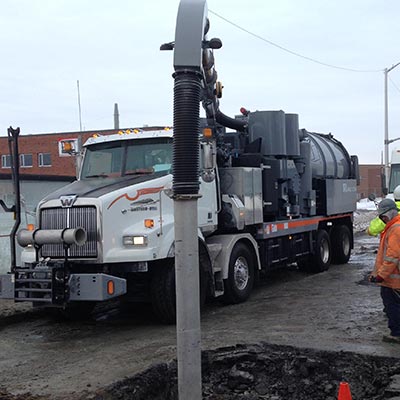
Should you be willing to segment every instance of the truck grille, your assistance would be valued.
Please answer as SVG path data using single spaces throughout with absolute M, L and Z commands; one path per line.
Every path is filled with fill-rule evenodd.
M 87 241 L 83 246 L 71 245 L 68 252 L 68 258 L 88 258 L 97 257 L 97 221 L 96 208 L 92 206 L 86 207 L 56 208 L 52 208 L 42 209 L 40 215 L 40 229 L 55 229 L 74 228 L 81 227 L 85 229 L 87 233 Z M 41 254 L 43 257 L 62 258 L 66 255 L 62 244 L 48 244 L 41 247 Z

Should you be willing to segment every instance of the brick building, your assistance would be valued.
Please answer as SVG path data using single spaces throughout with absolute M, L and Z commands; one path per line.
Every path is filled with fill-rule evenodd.
M 60 140 L 71 139 L 72 144 L 77 142 L 81 134 L 80 132 L 73 132 L 71 133 L 57 133 L 45 134 L 23 135 L 19 136 L 20 170 L 21 176 L 35 178 L 55 176 L 69 178 L 75 177 L 75 167 L 74 158 L 67 154 L 61 154 L 59 147 Z M 7 137 L 0 137 L 0 155 L 1 159 L 0 170 L 0 175 L 7 177 L 10 175 L 11 161 Z M 98 131 L 82 132 L 82 141 L 84 141 Z M 108 134 L 115 133 L 115 130 L 101 131 L 102 134 Z
M 21 179 L 42 179 L 51 180 L 52 176 L 58 179 L 72 180 L 76 174 L 74 157 L 67 153 L 63 153 L 60 145 L 60 141 L 70 141 L 73 147 L 77 148 L 79 139 L 83 143 L 94 134 L 107 135 L 118 133 L 119 130 L 113 129 L 108 130 L 102 130 L 79 132 L 53 133 L 45 134 L 22 135 L 19 137 L 20 169 Z M 0 179 L 8 179 L 11 174 L 11 158 L 8 143 L 8 137 L 0 137 Z M 139 129 L 145 130 L 162 129 L 165 127 L 147 127 Z
M 67 154 L 60 152 L 60 140 L 70 140 L 73 145 L 77 146 L 77 142 L 80 137 L 83 143 L 94 134 L 106 135 L 118 133 L 116 129 L 102 130 L 79 132 L 53 133 L 47 134 L 21 135 L 19 139 L 20 167 L 21 179 L 46 180 L 50 180 L 53 178 L 59 180 L 73 180 L 76 174 L 75 167 L 74 158 Z M 381 176 L 382 166 L 374 164 L 360 165 L 360 175 L 361 179 L 358 188 L 358 198 L 366 198 L 371 192 L 379 196 L 382 194 L 382 180 Z M 8 137 L 0 137 L 0 179 L 9 179 L 11 172 L 11 159 L 8 147 Z M 163 127 L 146 127 L 141 129 L 149 130 L 156 129 L 163 129 Z
M 359 198 L 367 198 L 369 194 L 373 193 L 378 197 L 382 196 L 383 180 L 383 166 L 375 164 L 364 164 L 359 166 L 360 174 L 360 184 L 357 189 Z

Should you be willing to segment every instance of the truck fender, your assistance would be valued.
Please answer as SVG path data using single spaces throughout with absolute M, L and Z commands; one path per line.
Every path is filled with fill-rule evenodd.
M 244 243 L 254 252 L 256 263 L 255 270 L 260 270 L 261 266 L 258 248 L 258 244 L 254 238 L 248 233 L 243 233 L 241 234 L 230 234 L 213 236 L 209 238 L 206 238 L 206 242 L 209 249 L 213 248 L 213 251 L 209 251 L 214 271 L 222 271 L 222 279 L 227 279 L 229 271 L 229 263 L 231 254 L 234 247 L 239 241 Z
M 208 247 L 201 232 L 199 230 L 198 242 L 199 266 L 204 273 L 207 278 L 207 285 L 208 283 L 207 291 L 207 295 L 213 296 L 215 292 L 215 283 L 213 277 L 212 260 L 209 251 Z M 175 242 L 172 242 L 167 257 L 170 258 L 175 258 Z
M 175 242 L 174 237 L 172 237 L 172 241 L 167 254 L 166 256 L 169 258 L 171 258 L 175 257 Z M 204 243 L 204 237 L 199 228 L 198 231 L 198 239 Z M 199 244 L 199 248 L 200 250 L 200 246 Z

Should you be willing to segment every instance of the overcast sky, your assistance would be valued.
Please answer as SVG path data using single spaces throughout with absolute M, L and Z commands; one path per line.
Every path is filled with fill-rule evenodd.
M 400 61 L 399 41 L 400 35 L 400 0 L 278 0 L 208 0 L 210 24 L 209 37 L 219 37 L 224 46 L 215 52 L 216 68 L 224 87 L 220 110 L 233 117 L 242 106 L 250 110 L 283 110 L 289 113 L 298 113 L 301 127 L 313 131 L 332 134 L 346 146 L 351 154 L 358 154 L 361 163 L 380 163 L 383 149 L 384 131 L 384 70 Z M 78 107 L 77 84 L 79 79 L 83 130 L 113 129 L 114 102 L 119 104 L 121 128 L 149 125 L 172 125 L 173 52 L 159 51 L 159 46 L 174 39 L 178 0 L 64 0 L 1 0 L 0 27 L 1 74 L 0 79 L 0 135 L 6 135 L 7 126 L 20 127 L 23 134 L 77 131 L 80 127 Z M 400 66 L 389 73 L 389 139 L 400 137 Z M 212 11 L 251 33 L 292 51 L 327 64 L 358 70 L 381 70 L 377 72 L 354 72 L 324 66 L 293 55 L 245 32 L 215 15 Z

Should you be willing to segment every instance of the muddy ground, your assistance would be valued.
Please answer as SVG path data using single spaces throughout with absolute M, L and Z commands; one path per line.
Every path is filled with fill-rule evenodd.
M 274 358 L 273 365 L 288 365 L 270 372 L 271 377 L 286 371 L 289 377 L 300 373 L 301 387 L 314 384 L 307 376 L 301 376 L 301 360 L 318 360 L 314 362 L 330 365 L 344 355 L 341 372 L 348 363 L 348 378 L 354 381 L 356 375 L 366 375 L 365 381 L 374 380 L 374 370 L 366 368 L 356 369 L 362 357 L 377 356 L 400 358 L 400 345 L 382 342 L 382 334 L 388 333 L 378 288 L 367 282 L 366 277 L 372 269 L 378 240 L 358 233 L 356 237 L 356 247 L 348 265 L 333 266 L 325 273 L 310 275 L 300 272 L 294 267 L 274 272 L 255 291 L 247 303 L 231 306 L 223 306 L 216 302 L 208 305 L 202 314 L 202 348 L 217 358 L 222 354 L 235 354 L 237 344 L 256 345 L 261 358 Z M 122 386 L 132 393 L 131 377 L 153 365 L 170 362 L 176 355 L 175 327 L 160 325 L 154 318 L 149 307 L 138 307 L 121 310 L 113 307 L 103 320 L 87 322 L 68 322 L 52 318 L 42 312 L 34 311 L 23 305 L 16 306 L 11 302 L 0 302 L 0 399 L 14 400 L 27 399 L 60 399 L 141 398 L 125 396 Z M 254 371 L 259 371 L 258 356 L 249 361 L 253 368 L 240 359 L 227 364 L 225 369 L 219 367 L 222 376 L 204 374 L 206 380 L 204 389 L 208 399 L 254 399 L 261 398 L 276 400 L 285 398 L 302 399 L 301 394 L 285 397 L 278 389 L 279 382 L 265 381 L 276 390 L 272 393 L 254 393 L 244 388 L 244 382 L 233 388 L 229 388 L 229 376 L 245 376 L 257 383 L 261 379 Z M 334 399 L 335 384 L 346 377 L 342 372 L 334 374 L 334 384 L 328 383 L 322 376 L 320 383 L 326 389 L 324 397 L 313 397 L 309 395 L 309 399 Z M 378 376 L 397 375 L 396 364 L 393 360 L 382 359 L 382 368 L 375 371 Z M 391 398 L 390 392 L 384 393 L 386 386 L 380 382 L 375 393 L 370 393 L 372 399 Z M 365 212 L 356 216 L 357 230 L 361 231 L 369 217 Z M 169 371 L 173 371 L 173 363 L 154 366 Z M 219 397 L 213 397 L 212 390 L 221 390 Z M 231 391 L 230 397 L 223 397 L 225 388 Z M 160 398 L 173 398 L 173 386 L 170 394 Z M 286 386 L 293 389 L 295 384 L 288 381 Z M 272 355 L 270 345 L 277 346 L 271 348 L 279 354 Z M 220 353 L 212 351 L 229 347 Z M 235 372 L 246 372 L 254 378 Z M 217 365 L 210 361 L 208 366 Z

